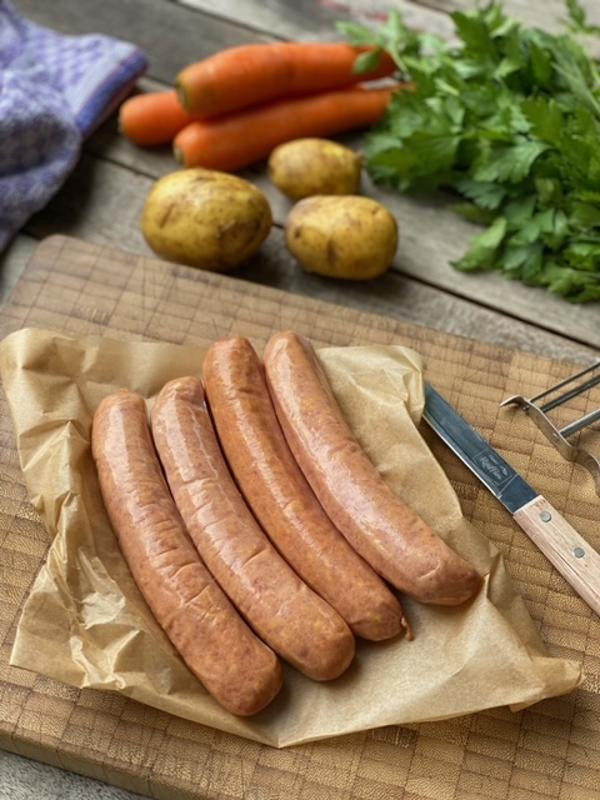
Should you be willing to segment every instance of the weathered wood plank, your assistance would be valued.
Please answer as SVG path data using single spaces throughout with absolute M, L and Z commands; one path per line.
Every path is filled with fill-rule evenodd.
M 37 244 L 37 240 L 24 234 L 18 234 L 4 251 L 0 255 L 0 305 L 7 300 L 31 256 Z
M 213 0 L 186 0 L 185 4 L 163 0 L 105 0 L 101 3 L 90 0 L 55 0 L 51 3 L 40 3 L 35 0 L 15 0 L 19 10 L 34 21 L 69 34 L 98 32 L 128 39 L 143 48 L 150 57 L 149 76 L 170 83 L 178 71 L 185 65 L 226 47 L 252 42 L 264 42 L 279 38 L 305 39 L 310 38 L 341 38 L 335 29 L 335 21 L 347 17 L 342 8 L 330 8 L 314 0 L 302 0 L 292 3 L 287 0 L 222 0 L 216 5 Z M 408 22 L 415 27 L 449 35 L 453 27 L 447 15 L 404 0 L 395 4 L 403 11 Z
M 286 249 L 281 231 L 273 231 L 262 253 L 239 271 L 239 277 L 270 286 L 370 312 L 398 318 L 455 334 L 542 354 L 553 358 L 586 362 L 593 358 L 594 350 L 462 299 L 422 284 L 395 272 L 389 272 L 369 284 L 335 281 L 304 272 Z
M 357 284 L 331 280 L 304 273 L 285 248 L 282 229 L 274 228 L 255 260 L 236 271 L 239 277 L 314 297 L 421 323 L 442 330 L 558 357 L 580 360 L 588 354 L 586 348 L 510 318 L 417 282 L 408 277 L 391 272 L 376 281 Z M 56 233 L 67 234 L 100 243 L 111 243 L 136 252 L 151 253 L 140 232 L 139 221 L 145 197 L 152 184 L 152 179 L 132 172 L 112 163 L 85 155 L 63 188 L 44 210 L 36 215 L 27 226 L 27 232 L 38 238 Z
M 43 210 L 34 215 L 24 228 L 27 233 L 39 239 L 55 233 L 62 233 L 100 243 L 113 243 L 131 251 L 140 252 L 149 252 L 140 230 L 140 219 L 145 199 L 153 183 L 152 179 L 142 175 L 137 175 L 124 168 L 84 154 L 74 170 L 58 193 Z
M 150 58 L 149 75 L 171 82 L 182 68 L 193 61 L 201 59 L 224 48 L 244 43 L 273 41 L 274 36 L 247 29 L 243 24 L 231 22 L 193 11 L 180 5 L 162 0 L 56 0 L 47 3 L 35 0 L 16 0 L 17 8 L 31 20 L 68 34 L 87 33 L 102 33 L 129 40 L 142 48 Z
M 352 6 L 352 0 L 342 0 L 337 3 L 321 3 L 316 0 L 270 0 L 266 3 L 259 0 L 220 0 L 216 9 L 213 0 L 177 0 L 177 2 L 208 13 L 216 13 L 222 18 L 240 23 L 287 38 L 304 40 L 340 38 L 335 26 L 336 21 L 348 18 L 349 14 L 347 7 Z M 446 14 L 405 0 L 390 0 L 386 7 L 394 7 L 402 12 L 408 24 L 414 27 L 449 36 L 452 25 Z M 372 13 L 378 11 L 376 7 L 368 10 Z M 368 6 L 363 2 L 361 6 L 363 10 Z
M 600 304 L 595 303 L 584 307 L 574 306 L 546 291 L 511 282 L 503 276 L 495 273 L 465 274 L 453 269 L 449 263 L 462 255 L 469 241 L 480 229 L 457 216 L 445 206 L 446 199 L 442 197 L 419 200 L 378 187 L 366 178 L 363 183 L 366 194 L 373 196 L 389 208 L 397 218 L 401 233 L 401 244 L 393 267 L 399 272 L 500 311 L 506 312 L 525 321 L 600 347 Z M 88 143 L 91 151 L 145 175 L 158 177 L 178 168 L 168 148 L 144 149 L 135 147 L 116 132 L 116 123 L 112 119 Z M 268 197 L 277 224 L 283 224 L 292 204 L 272 185 L 263 169 L 247 170 L 243 175 L 258 185 Z M 356 147 L 360 144 L 360 137 L 346 137 L 347 142 Z
M 245 24 L 286 37 L 300 39 L 331 36 L 335 31 L 335 21 L 347 17 L 353 5 L 352 0 L 342 0 L 338 3 L 322 4 L 315 0 L 303 0 L 292 4 L 283 0 L 271 0 L 267 4 L 256 0 L 220 0 L 218 13 L 223 18 Z M 427 30 L 448 37 L 452 35 L 453 25 L 447 14 L 455 10 L 472 10 L 475 5 L 474 0 L 390 0 L 378 3 L 373 8 L 362 0 L 355 4 L 355 16 L 369 24 L 377 25 L 377 19 L 371 19 L 391 8 L 399 10 L 411 27 Z M 565 0 L 503 0 L 507 13 L 523 22 L 553 32 L 565 31 Z M 592 0 L 583 0 L 590 23 L 600 24 L 600 4 Z M 177 0 L 178 2 L 210 13 L 215 11 L 212 0 Z M 586 37 L 586 44 L 594 55 L 600 56 L 600 40 Z
M 510 280 L 500 273 L 462 273 L 452 268 L 451 263 L 461 257 L 473 235 L 482 232 L 480 228 L 459 217 L 446 206 L 447 200 L 430 198 L 419 201 L 369 184 L 366 192 L 391 208 L 399 223 L 401 234 L 401 242 L 395 263 L 395 267 L 406 274 L 498 310 L 564 335 L 570 336 L 600 348 L 600 303 L 576 306 L 542 288 L 529 287 Z
M 531 350 L 556 358 L 575 360 L 588 358 L 590 351 L 580 346 L 419 283 L 400 274 L 389 274 L 368 286 L 337 283 L 306 274 L 300 270 L 283 248 L 280 231 L 274 231 L 264 253 L 240 272 L 241 277 L 303 294 L 427 324 L 449 331 Z M 129 236 L 135 238 L 135 249 L 144 248 L 143 242 L 134 235 L 129 222 L 119 221 L 131 196 L 116 184 L 116 194 L 110 195 L 111 182 L 108 178 L 89 191 L 90 205 L 97 217 L 95 226 L 93 216 L 82 213 L 77 196 L 57 200 L 71 216 L 63 221 L 60 212 L 44 222 L 44 214 L 38 216 L 29 228 L 39 233 L 70 228 L 87 238 L 130 246 Z M 66 22 L 60 8 L 67 9 L 75 23 L 80 9 L 86 6 L 81 16 L 85 26 L 67 31 L 99 30 L 106 21 L 106 32 L 133 38 L 131 23 L 139 24 L 143 30 L 148 7 L 157 3 L 137 3 L 139 13 L 132 14 L 127 28 L 111 9 L 101 24 L 92 19 L 90 9 L 103 13 L 112 4 L 67 2 L 37 3 L 33 0 L 27 0 L 18 6 L 30 5 L 33 10 L 29 15 L 33 18 L 37 12 L 46 15 L 45 23 L 56 27 Z M 184 44 L 184 48 L 197 48 L 191 58 L 172 47 L 161 60 L 156 72 L 154 62 L 150 71 L 167 79 L 189 60 L 203 56 L 219 48 L 203 24 Z M 278 4 L 220 0 L 218 13 L 224 15 L 224 7 L 246 5 L 250 8 L 248 27 L 262 27 L 279 36 L 294 36 L 286 31 L 288 22 L 272 9 Z M 34 245 L 34 240 L 24 235 L 18 237 L 0 259 L 0 301 L 3 296 L 5 284 L 11 285 L 22 269 Z M 167 155 L 147 154 L 131 168 L 156 176 L 174 167 Z M 91 162 L 75 186 L 86 192 L 86 177 L 99 176 L 106 167 Z M 149 35 L 142 30 L 144 45 L 154 57 L 156 46 Z M 197 6 L 205 5 L 207 11 L 215 12 L 214 3 L 202 0 L 189 0 Z M 444 16 L 424 9 L 422 13 L 439 22 Z M 154 35 L 161 38 L 165 22 L 154 26 Z M 142 188 L 143 182 L 129 176 L 136 190 Z M 318 25 L 313 35 L 328 35 Z M 105 154 L 117 160 L 124 155 L 113 152 Z M 259 10 L 267 21 L 257 24 Z M 132 7 L 137 5 L 123 1 L 122 6 Z M 256 34 L 249 34 L 251 40 L 256 40 Z M 101 200 L 103 211 L 96 205 Z M 151 159 L 155 166 L 147 167 Z
M 565 31 L 566 9 L 566 4 L 564 0 L 515 0 L 503 0 L 504 8 L 508 14 L 528 24 L 553 32 L 561 32 Z M 437 10 L 448 13 L 454 10 L 472 10 L 474 6 L 473 0 L 412 0 L 416 3 L 426 8 Z M 589 23 L 600 25 L 600 4 L 595 0 L 582 0 L 582 5 L 586 10 Z M 598 51 L 598 42 L 590 40 L 589 45 Z
M 599 309 L 597 304 L 582 308 L 574 307 L 544 291 L 513 284 L 498 274 L 464 275 L 453 270 L 448 261 L 460 256 L 476 228 L 432 200 L 420 202 L 370 185 L 368 191 L 387 205 L 399 219 L 402 241 L 395 266 L 401 272 L 469 299 L 502 311 L 509 310 L 514 316 L 600 347 Z M 176 168 L 167 148 L 156 150 L 143 150 L 135 148 L 117 134 L 114 118 L 87 144 L 90 151 L 128 167 L 143 175 L 157 177 Z M 164 78 L 170 70 L 171 51 L 185 49 L 189 31 L 200 18 L 204 22 L 206 15 L 176 6 L 177 14 L 171 15 L 171 6 L 152 0 L 142 5 L 149 11 L 153 26 L 157 24 L 154 17 L 160 8 L 169 8 L 169 26 L 154 50 L 153 71 Z M 141 0 L 107 0 L 102 5 L 101 24 L 109 26 L 111 33 L 127 30 L 129 36 L 137 31 L 127 25 L 132 9 L 139 11 Z M 92 235 L 120 224 L 106 218 L 106 200 L 98 200 L 108 191 L 84 182 L 80 187 L 85 204 L 92 204 L 96 224 L 88 226 Z M 269 183 L 261 169 L 245 173 L 265 190 L 273 207 L 275 218 L 281 225 L 290 205 Z M 76 4 L 71 0 L 57 0 L 64 9 L 75 8 L 74 17 L 64 16 L 61 25 L 70 32 L 89 28 L 90 0 Z M 69 213 L 77 219 L 84 211 L 81 207 L 81 197 L 73 196 Z M 147 189 L 130 199 L 138 215 Z M 230 44 L 236 28 L 231 24 L 212 19 L 213 26 L 226 25 Z M 93 162 L 87 162 L 78 173 L 93 178 Z M 142 243 L 138 231 L 133 240 L 136 247 Z M 31 0 L 20 0 L 24 4 L 32 3 L 40 13 L 40 6 Z M 360 139 L 355 137 L 348 140 L 358 146 Z M 142 31 L 138 34 L 146 41 L 148 34 Z M 119 182 L 113 191 L 124 191 Z M 158 88 L 160 84 L 145 83 L 151 88 Z M 134 177 L 130 188 L 138 185 Z M 278 1 L 268 7 L 280 7 Z M 42 14 L 51 14 L 47 8 Z
M 144 800 L 143 796 L 70 771 L 42 762 L 43 755 L 39 754 L 39 760 L 31 760 L 21 755 L 3 750 L 0 753 L 0 778 L 3 796 L 15 800 L 38 800 L 41 794 L 40 787 L 44 787 L 43 796 L 45 800 L 53 800 L 57 798 L 64 800 L 75 800 L 79 798 L 95 798 L 95 800 Z M 96 774 L 101 774 L 101 770 L 96 770 Z M 46 761 L 49 756 L 45 754 Z

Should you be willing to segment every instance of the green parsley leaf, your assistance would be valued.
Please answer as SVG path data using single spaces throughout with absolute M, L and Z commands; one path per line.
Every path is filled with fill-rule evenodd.
M 536 158 L 547 149 L 547 145 L 542 142 L 531 141 L 520 137 L 515 144 L 495 148 L 480 161 L 479 165 L 475 164 L 474 178 L 479 181 L 488 182 L 496 181 L 503 183 L 510 182 L 515 183 L 523 180 L 529 173 Z
M 477 224 L 486 225 L 490 225 L 494 220 L 495 216 L 493 212 L 479 207 L 475 203 L 465 202 L 453 203 L 450 207 L 453 211 L 469 221 Z
M 361 74 L 374 71 L 379 66 L 384 51 L 380 48 L 376 48 L 359 54 L 354 63 L 353 68 L 353 72 L 357 74 Z
M 454 266 L 461 270 L 496 269 L 529 285 L 544 286 L 576 303 L 600 299 L 600 68 L 577 40 L 568 34 L 553 34 L 523 25 L 508 16 L 498 0 L 472 11 L 452 13 L 458 40 L 450 44 L 439 37 L 410 30 L 398 12 L 391 13 L 386 24 L 375 31 L 349 22 L 340 27 L 353 44 L 368 45 L 389 52 L 404 77 L 415 84 L 414 91 L 396 93 L 383 120 L 367 138 L 365 148 L 368 169 L 373 179 L 403 191 L 425 191 L 441 188 L 456 192 L 465 199 L 453 206 L 458 214 L 488 227 Z M 579 33 L 600 33 L 599 27 L 588 24 L 581 0 L 566 0 L 570 29 Z M 371 69 L 376 57 L 371 52 L 359 58 L 357 69 Z
M 569 19 L 569 29 L 576 33 L 596 34 L 600 33 L 600 26 L 587 24 L 587 16 L 585 10 L 578 0 L 566 0 Z
M 503 217 L 498 217 L 486 231 L 473 239 L 470 249 L 464 257 L 454 264 L 456 268 L 462 271 L 468 271 L 493 268 L 496 252 L 506 233 L 507 223 Z
M 531 131 L 541 140 L 557 147 L 560 147 L 564 117 L 556 101 L 551 98 L 549 99 L 539 96 L 524 99 L 521 104 L 521 108 L 531 125 Z
M 506 196 L 507 192 L 503 186 L 490 182 L 482 182 L 464 177 L 456 180 L 455 185 L 458 190 L 480 207 L 484 209 L 493 210 L 497 209 Z

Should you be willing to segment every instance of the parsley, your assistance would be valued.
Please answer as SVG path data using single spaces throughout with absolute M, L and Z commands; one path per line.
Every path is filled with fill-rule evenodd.
M 596 34 L 600 33 L 600 26 L 588 25 L 585 11 L 578 0 L 566 0 L 567 9 L 569 18 L 567 22 L 569 29 L 576 33 Z
M 581 45 L 569 33 L 557 35 L 526 27 L 508 17 L 496 0 L 477 11 L 452 13 L 459 43 L 453 46 L 435 35 L 412 32 L 397 12 L 390 13 L 387 23 L 376 32 L 349 22 L 339 25 L 351 42 L 377 48 L 356 64 L 359 72 L 373 66 L 384 50 L 390 53 L 402 77 L 414 83 L 415 89 L 396 94 L 382 123 L 367 138 L 365 148 L 368 169 L 374 179 L 403 191 L 425 191 L 443 187 L 457 191 L 464 199 L 453 206 L 456 212 L 488 228 L 472 242 L 469 251 L 453 265 L 462 271 L 498 270 L 529 285 L 544 286 L 574 302 L 600 300 L 600 70 Z M 566 0 L 569 29 L 575 33 L 600 33 L 600 29 L 588 24 L 580 0 Z

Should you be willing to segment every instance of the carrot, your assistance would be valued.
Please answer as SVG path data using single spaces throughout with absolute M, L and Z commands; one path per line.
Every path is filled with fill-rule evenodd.
M 357 55 L 370 48 L 358 48 L 342 43 L 304 43 L 288 42 L 281 43 L 245 45 L 227 49 L 187 67 L 177 76 L 176 87 L 181 103 L 188 111 L 209 116 L 216 116 L 284 97 L 332 90 L 350 86 L 358 82 L 391 75 L 395 67 L 390 55 L 384 53 L 378 68 L 370 73 L 358 75 L 352 71 Z
M 124 135 L 136 144 L 145 146 L 158 145 L 171 142 L 178 132 L 196 118 L 185 111 L 179 102 L 175 91 L 164 91 L 137 95 L 130 98 L 121 105 L 119 113 L 119 126 Z
M 234 171 L 266 158 L 277 145 L 293 139 L 309 136 L 326 136 L 370 125 L 383 115 L 394 89 L 373 89 L 353 88 L 299 98 L 285 100 L 251 109 L 222 118 L 192 122 L 181 131 L 174 140 L 174 154 L 186 166 L 200 166 L 226 171 Z

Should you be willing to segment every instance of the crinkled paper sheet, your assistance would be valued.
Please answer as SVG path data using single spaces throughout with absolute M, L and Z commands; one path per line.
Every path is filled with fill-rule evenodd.
M 221 708 L 187 669 L 148 610 L 131 577 L 103 508 L 89 443 L 91 418 L 101 398 L 123 386 L 143 394 L 150 403 L 167 380 L 188 374 L 200 375 L 204 351 L 196 347 L 116 341 L 96 336 L 75 340 L 55 333 L 28 329 L 10 335 L 0 346 L 0 372 L 12 412 L 20 459 L 31 500 L 54 539 L 22 612 L 10 662 L 72 685 L 120 692 L 143 703 L 209 726 L 279 747 L 380 726 L 443 719 L 501 705 L 519 707 L 570 691 L 582 681 L 579 663 L 548 655 L 521 598 L 514 592 L 500 553 L 465 520 L 452 487 L 415 427 L 423 408 L 421 361 L 417 353 L 401 346 L 326 348 L 319 352 L 335 393 L 354 432 L 390 485 L 487 578 L 476 600 L 458 608 L 427 607 L 403 598 L 416 640 L 359 644 L 356 660 L 343 677 L 328 684 L 316 683 L 286 666 L 284 690 L 266 711 L 250 719 L 237 718 Z

